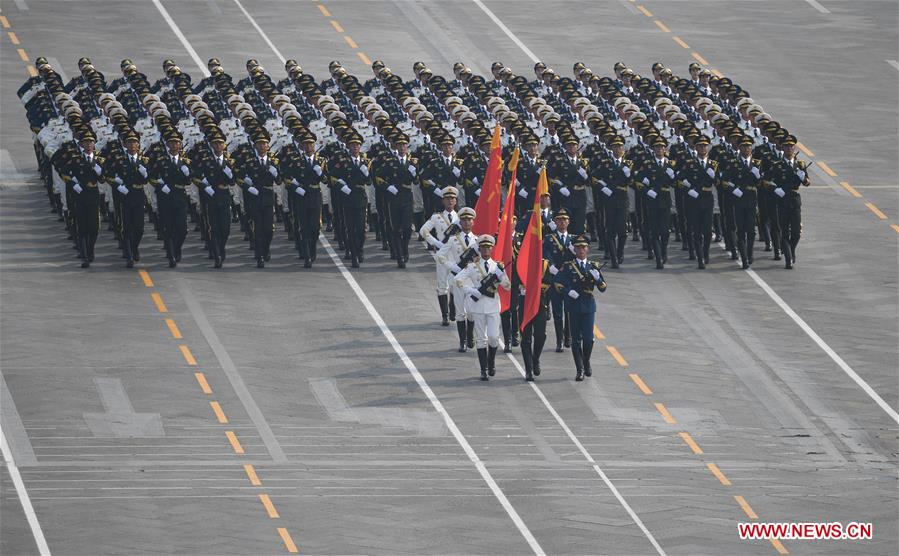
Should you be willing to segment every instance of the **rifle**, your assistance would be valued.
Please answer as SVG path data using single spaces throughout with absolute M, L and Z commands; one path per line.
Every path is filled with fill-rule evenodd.
M 483 296 L 494 298 L 497 290 L 497 285 L 500 281 L 500 279 L 495 272 L 491 272 L 482 279 L 479 287 L 478 288 L 478 292 Z M 471 299 L 477 302 L 478 298 L 472 295 Z M 498 267 L 501 271 L 504 267 L 498 263 Z
M 473 248 L 475 247 L 468 247 L 461 255 L 457 265 L 460 269 L 464 269 L 466 267 L 478 257 L 478 251 Z M 458 273 L 451 271 L 454 276 Z
M 450 224 L 450 225 L 445 232 L 442 241 L 444 244 L 448 241 L 450 237 L 461 231 L 461 228 L 458 223 L 454 222 Z

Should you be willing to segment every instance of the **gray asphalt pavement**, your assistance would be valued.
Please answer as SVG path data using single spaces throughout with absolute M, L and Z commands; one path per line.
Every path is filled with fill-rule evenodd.
M 892 1 L 644 1 L 375 1 L 201 0 L 185 1 L 15 0 L 0 3 L 0 399 L 5 457 L 0 469 L 0 554 L 40 554 L 42 536 L 52 554 L 528 554 L 896 554 L 899 550 L 899 422 L 899 289 L 899 158 L 899 5 Z M 652 269 L 637 245 L 628 244 L 624 268 L 606 273 L 609 289 L 599 300 L 593 379 L 576 384 L 570 353 L 546 353 L 536 387 L 520 379 L 517 351 L 499 359 L 496 380 L 480 383 L 473 354 L 456 354 L 454 332 L 440 327 L 430 257 L 418 243 L 407 271 L 396 270 L 384 253 L 370 248 L 363 268 L 350 273 L 322 247 L 315 268 L 304 271 L 282 231 L 276 234 L 271 265 L 257 271 L 250 252 L 233 233 L 226 268 L 214 272 L 194 231 L 188 237 L 183 264 L 168 270 L 161 246 L 148 232 L 139 269 L 126 270 L 108 231 L 101 233 L 95 265 L 82 271 L 37 182 L 32 143 L 16 90 L 27 77 L 27 61 L 43 55 L 70 76 L 79 56 L 89 56 L 110 79 L 127 56 L 155 80 L 168 56 L 197 78 L 200 70 L 157 6 L 161 5 L 203 62 L 214 55 L 235 76 L 251 56 L 280 78 L 280 52 L 323 80 L 329 60 L 340 60 L 360 77 L 370 75 L 364 60 L 380 58 L 404 78 L 418 59 L 446 76 L 457 59 L 484 73 L 495 59 L 530 77 L 531 53 L 566 75 L 577 60 L 606 75 L 618 59 L 645 73 L 656 59 L 682 73 L 695 58 L 742 84 L 765 109 L 798 136 L 815 166 L 812 187 L 803 192 L 803 233 L 796 270 L 788 272 L 760 251 L 751 273 L 716 253 L 708 271 L 698 273 L 679 250 L 663 274 Z M 740 540 L 736 524 L 746 522 L 873 522 L 873 540 Z

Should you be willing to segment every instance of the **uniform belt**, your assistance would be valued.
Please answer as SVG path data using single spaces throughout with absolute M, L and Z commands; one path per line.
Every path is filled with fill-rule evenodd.
M 620 191 L 627 191 L 627 186 L 618 186 L 614 188 Z
M 173 184 L 173 188 L 181 190 L 184 190 L 186 186 L 180 185 L 175 184 L 174 186 Z
M 402 187 L 406 189 L 410 189 L 411 190 L 413 186 L 412 184 L 401 184 L 401 188 Z
M 98 183 L 94 182 L 95 183 L 88 183 L 87 182 L 86 187 L 91 188 L 96 188 L 98 187 Z
M 584 190 L 585 188 L 585 186 L 581 185 L 576 185 L 571 188 L 577 191 Z
M 219 185 L 215 187 L 220 190 L 229 190 L 230 188 L 230 186 L 226 185 Z
M 756 191 L 757 187 L 755 186 L 745 186 L 744 189 L 748 191 Z
M 274 188 L 274 186 L 261 186 L 262 189 L 269 190 L 273 190 Z
M 670 192 L 670 188 L 668 187 L 662 187 L 664 188 L 660 188 L 660 191 L 665 193 Z
M 703 187 L 702 190 L 704 192 L 711 192 L 713 189 L 713 187 Z
M 320 189 L 320 184 L 311 184 L 313 185 L 304 186 L 304 189 Z
M 130 187 L 133 189 L 138 190 L 142 190 L 144 186 L 142 185 L 144 184 L 135 184 Z

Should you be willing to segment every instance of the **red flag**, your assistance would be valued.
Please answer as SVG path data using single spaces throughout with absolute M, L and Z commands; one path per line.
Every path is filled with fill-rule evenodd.
M 476 216 L 472 228 L 472 232 L 477 235 L 487 234 L 494 236 L 498 233 L 498 218 L 501 200 L 502 155 L 501 140 L 501 127 L 497 124 L 492 139 L 490 160 L 481 187 L 481 193 L 475 206 Z
M 515 197 L 515 185 L 519 155 L 519 150 L 515 149 L 509 165 L 512 169 L 511 178 L 507 192 L 506 200 L 500 221 L 498 234 L 495 246 L 493 259 L 504 265 L 510 278 L 512 274 L 513 244 L 514 223 L 513 222 Z M 499 288 L 499 294 L 501 302 L 501 313 L 509 309 L 511 291 Z
M 525 297 L 520 327 L 523 332 L 525 327 L 539 313 L 543 275 L 544 271 L 542 227 L 540 204 L 541 195 L 548 191 L 548 185 L 545 166 L 540 173 L 533 209 L 530 216 L 530 220 L 520 248 L 516 264 L 516 269 L 520 278 L 522 286 L 525 290 Z

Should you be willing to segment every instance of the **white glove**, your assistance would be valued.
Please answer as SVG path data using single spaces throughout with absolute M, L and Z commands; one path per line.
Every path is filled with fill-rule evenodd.
M 270 174 L 273 178 L 277 178 L 278 174 L 277 169 L 273 166 L 268 166 L 268 170 Z
M 466 293 L 476 299 L 480 299 L 481 295 L 479 291 L 475 288 L 471 287 L 467 287 L 465 290 Z
M 687 186 L 687 187 L 691 187 L 692 186 L 691 182 L 687 179 L 683 179 L 685 180 L 682 180 L 683 184 Z
M 456 274 L 460 273 L 462 270 L 458 265 L 454 263 L 450 268 L 453 273 Z
M 118 185 L 122 185 L 123 183 L 122 179 L 118 176 L 116 175 L 114 178 L 114 182 Z
M 139 165 L 138 168 L 139 173 L 143 176 L 141 177 L 147 178 L 148 174 L 146 169 L 143 165 Z
M 210 185 L 206 177 L 204 177 L 201 181 L 201 183 L 207 186 L 209 186 Z
M 432 236 L 430 237 L 431 241 L 430 242 L 435 248 L 440 249 L 444 246 L 444 243 L 438 239 L 434 238 Z
M 345 186 L 348 184 L 341 178 L 340 178 L 336 181 L 343 186 Z
M 647 191 L 647 195 L 651 198 L 653 199 L 657 198 L 657 193 L 653 190 L 651 189 Z
M 644 177 L 644 180 L 643 178 L 642 183 L 646 186 L 647 186 L 651 183 L 650 182 L 648 178 L 649 177 Z
M 481 188 L 478 188 L 475 192 L 475 196 L 477 196 L 479 197 L 481 193 Z
M 351 189 L 347 186 L 349 185 L 343 185 L 343 187 L 341 189 L 342 192 L 347 195 L 351 194 Z
M 578 173 L 581 177 L 585 179 L 587 178 L 587 174 L 586 170 L 582 167 L 578 169 Z
M 364 176 L 368 177 L 369 173 L 368 167 L 364 165 L 361 165 L 359 169 L 360 169 L 360 171 Z
M 629 167 L 627 166 L 623 166 L 622 169 L 623 172 L 626 177 L 630 177 L 631 173 L 631 171 Z
M 102 169 L 99 164 L 94 164 L 93 168 L 95 173 L 99 176 L 100 175 L 102 174 Z
M 247 177 L 246 176 L 243 180 L 246 185 L 251 186 L 253 185 L 253 181 L 251 178 Z
M 322 175 L 322 169 L 320 165 L 316 165 L 313 167 L 313 171 L 317 174 L 315 175 L 320 176 Z
M 569 244 L 568 247 L 569 251 L 574 254 L 575 254 L 575 248 L 573 244 Z
M 521 186 L 520 179 L 519 181 L 516 177 L 515 184 L 516 185 L 514 186 L 519 187 Z
M 802 170 L 799 170 L 796 174 L 800 181 L 804 181 L 806 177 L 806 172 Z
M 434 194 L 439 197 L 442 197 L 443 191 L 441 188 L 437 188 L 435 187 L 433 191 Z
M 453 175 L 457 178 L 460 177 L 461 173 L 460 169 L 457 167 L 453 167 L 452 171 Z
M 127 187 L 123 185 L 119 185 L 117 188 L 117 191 L 122 194 L 125 195 L 129 194 L 128 193 L 128 189 Z
M 557 186 L 557 187 L 562 186 L 562 182 L 561 180 L 555 179 L 554 181 L 553 179 L 553 184 Z
M 165 183 L 161 189 L 161 190 L 163 193 L 168 194 L 172 191 L 171 190 L 166 183 Z
M 189 169 L 186 165 L 182 165 L 180 169 L 181 169 L 182 174 L 186 177 L 188 177 L 190 172 L 189 173 Z
M 233 174 L 230 168 L 226 166 L 224 166 L 223 168 L 223 172 L 230 180 L 233 176 Z
M 414 177 L 418 174 L 414 165 L 409 165 L 408 168 L 409 173 Z
M 519 287 L 519 294 L 520 296 L 524 296 L 526 295 L 526 291 L 525 288 L 521 287 Z
M 528 197 L 528 193 L 526 189 L 522 189 L 519 193 L 519 196 L 525 199 Z
M 785 196 L 785 192 L 782 188 L 778 187 L 773 191 L 778 195 L 778 196 L 782 198 Z
M 699 193 L 692 189 L 691 188 L 688 192 L 688 196 L 689 194 L 694 199 L 699 197 Z
M 760 172 L 758 168 L 756 167 L 752 167 L 751 170 L 752 175 L 756 178 L 759 179 L 760 179 Z
M 603 187 L 601 190 L 606 196 L 611 197 L 613 193 L 613 191 L 609 188 L 606 186 L 607 187 Z
M 479 185 L 479 179 L 476 177 L 472 179 L 472 183 L 475 185 Z M 480 191 L 479 189 L 478 191 Z
M 598 270 L 594 268 L 590 270 L 590 273 L 595 280 L 599 280 L 601 275 L 600 274 Z
M 674 178 L 675 174 L 672 168 L 670 168 L 670 167 L 666 169 L 666 176 L 667 174 L 669 178 Z
M 306 192 L 302 187 L 298 186 L 295 190 L 295 193 L 301 196 L 304 196 Z
M 738 188 L 734 188 L 732 192 L 737 198 L 741 198 L 743 195 L 743 193 L 740 188 L 736 187 Z
M 715 171 L 713 168 L 709 167 L 706 172 L 709 177 L 714 178 L 715 176 Z
M 494 273 L 497 277 L 501 279 L 505 276 L 504 274 L 504 270 L 501 268 L 497 266 L 497 267 L 494 271 Z
M 549 230 L 555 231 L 557 228 L 556 224 L 552 221 L 551 220 L 548 224 L 548 227 L 551 229 Z
M 571 298 L 575 300 L 579 298 L 579 293 L 573 290 L 569 290 L 568 294 L 567 295 Z
M 551 275 L 555 275 L 558 274 L 559 270 L 555 266 L 551 264 L 548 268 L 549 271 Z
M 73 189 L 76 193 L 80 194 L 83 190 L 79 183 L 75 182 L 74 186 L 73 184 Z
M 570 192 L 567 187 L 563 187 L 558 191 L 566 197 L 568 197 L 570 196 Z
M 597 181 L 598 184 L 604 187 L 606 187 L 607 186 L 606 181 L 605 183 L 603 179 L 602 181 L 601 179 Z
M 212 187 L 207 185 L 204 189 L 204 190 L 210 197 L 214 196 L 215 192 L 213 188 Z
M 259 190 L 253 186 L 251 186 L 248 188 L 248 192 L 255 196 L 258 196 L 259 192 Z

